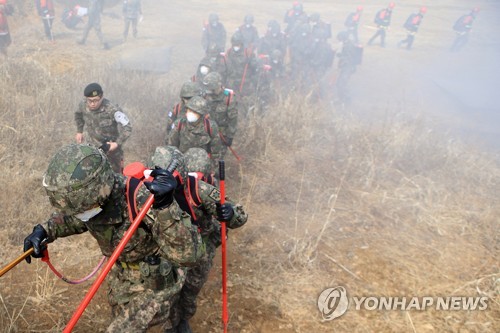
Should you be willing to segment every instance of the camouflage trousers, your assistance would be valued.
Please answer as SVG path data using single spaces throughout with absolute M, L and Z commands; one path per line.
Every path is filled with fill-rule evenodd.
M 184 269 L 174 268 L 168 272 L 158 269 L 162 264 L 154 266 L 141 262 L 140 269 L 134 268 L 126 268 L 116 265 L 112 269 L 108 278 L 108 301 L 112 308 L 113 319 L 107 329 L 107 333 L 140 332 L 146 332 L 148 328 L 161 324 L 164 330 L 177 326 L 178 322 L 171 322 L 171 312 L 178 302 L 179 294 L 186 278 Z
M 198 265 L 188 268 L 185 283 L 180 293 L 180 297 L 176 311 L 181 320 L 188 320 L 194 316 L 197 308 L 197 304 L 196 300 L 198 295 L 208 278 L 208 275 L 212 266 L 213 258 L 215 257 L 216 247 L 213 240 L 209 238 L 206 242 L 206 254 L 200 261 Z

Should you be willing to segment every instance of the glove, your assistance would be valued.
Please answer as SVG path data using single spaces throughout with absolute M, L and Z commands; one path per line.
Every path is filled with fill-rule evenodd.
M 29 236 L 25 238 L 24 243 L 24 252 L 28 251 L 30 248 L 34 248 L 33 254 L 25 258 L 26 261 L 29 265 L 31 262 L 31 257 L 38 258 L 42 258 L 43 256 L 42 250 L 43 252 L 46 248 L 46 246 L 41 244 L 43 240 L 47 239 L 47 233 L 45 229 L 39 224 L 34 227 L 33 232 Z
M 98 148 L 100 149 L 105 153 L 107 153 L 108 152 L 110 148 L 110 144 L 106 143 L 104 143 Z
M 223 136 L 224 140 L 224 144 L 229 147 L 230 146 L 232 145 L 233 140 L 234 139 L 229 137 Z
M 154 196 L 155 200 L 153 204 L 153 208 L 161 210 L 169 206 L 173 202 L 174 198 L 174 191 L 177 186 L 177 182 L 175 178 L 172 173 L 166 170 L 156 166 L 154 170 L 151 172 L 151 176 L 155 179 L 151 182 L 143 182 L 147 188 Z
M 230 222 L 234 215 L 234 211 L 231 204 L 225 203 L 221 205 L 219 202 L 216 205 L 217 220 L 221 221 L 222 222 Z

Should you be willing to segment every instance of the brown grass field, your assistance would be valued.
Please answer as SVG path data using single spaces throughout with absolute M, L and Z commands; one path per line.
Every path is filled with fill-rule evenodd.
M 500 7 L 497 1 L 438 0 L 421 2 L 429 8 L 411 53 L 394 46 L 404 35 L 401 22 L 422 3 L 411 0 L 397 2 L 387 48 L 365 47 L 364 61 L 352 79 L 353 104 L 344 109 L 335 109 L 328 96 L 319 100 L 312 94 L 284 93 L 265 115 L 252 113 L 240 121 L 240 131 L 233 147 L 244 157 L 241 163 L 228 154 L 226 183 L 229 195 L 243 203 L 250 216 L 247 225 L 229 234 L 228 253 L 229 332 L 267 333 L 360 332 L 500 332 L 500 233 L 500 175 L 498 106 L 494 117 L 433 86 L 441 68 L 456 72 L 500 58 L 499 23 Z M 176 101 L 181 84 L 193 74 L 203 54 L 200 46 L 201 24 L 211 11 L 218 12 L 230 35 L 249 11 L 254 14 L 261 35 L 269 19 L 281 20 L 291 1 L 165 0 L 143 0 L 144 16 L 137 40 L 121 41 L 122 21 L 109 15 L 103 17 L 103 31 L 113 49 L 104 51 L 91 31 L 86 47 L 75 44 L 82 30 L 67 30 L 57 19 L 54 24 L 55 43 L 45 42 L 41 23 L 29 1 L 25 6 L 27 16 L 9 16 L 13 44 L 9 48 L 9 59 L 0 58 L 0 245 L 1 268 L 21 254 L 23 239 L 53 212 L 40 183 L 49 159 L 59 147 L 74 140 L 73 113 L 87 83 L 97 81 L 103 85 L 106 97 L 122 106 L 131 119 L 135 132 L 125 147 L 126 162 L 147 159 L 156 146 L 163 144 L 167 111 Z M 0 332 L 61 332 L 94 280 L 75 286 L 61 281 L 39 259 L 28 265 L 23 262 L 0 278 Z M 323 289 L 344 285 L 350 296 L 438 297 L 461 296 L 488 297 L 488 307 L 485 311 L 447 310 L 355 310 L 353 304 L 343 316 L 332 321 L 324 321 L 316 303 Z M 101 256 L 95 241 L 88 234 L 58 240 L 50 246 L 51 262 L 69 278 L 82 278 L 95 267 Z M 221 267 L 218 255 L 209 279 L 199 297 L 198 312 L 192 321 L 193 332 L 221 332 Z M 103 285 L 77 324 L 73 332 L 104 332 L 111 317 Z M 147 48 L 170 47 L 168 74 L 121 69 L 116 64 L 126 57 L 140 55 L 148 62 Z M 454 37 L 451 27 L 455 19 L 477 5 L 482 8 L 468 45 L 459 55 L 446 52 Z M 345 0 L 303 1 L 306 12 L 319 11 L 324 19 L 332 22 L 334 34 L 342 28 L 343 18 L 359 4 Z M 371 22 L 376 10 L 386 5 L 386 1 L 360 1 L 365 7 L 361 41 L 366 41 L 372 33 Z M 120 5 L 110 5 L 104 13 L 120 15 Z M 56 11 L 63 12 L 60 0 Z M 326 77 L 336 76 L 335 68 Z

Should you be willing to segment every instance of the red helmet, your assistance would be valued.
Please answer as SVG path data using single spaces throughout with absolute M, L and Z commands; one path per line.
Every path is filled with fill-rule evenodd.
M 6 0 L 0 0 L 0 4 L 5 5 L 6 4 Z
M 394 2 L 390 2 L 388 6 L 388 8 L 392 8 L 391 9 L 395 7 L 395 3 Z
M 357 12 L 359 12 L 363 11 L 363 5 L 362 7 L 361 5 L 357 7 Z
M 427 12 L 427 8 L 425 7 L 421 7 L 420 9 L 420 13 L 423 14 L 425 14 Z

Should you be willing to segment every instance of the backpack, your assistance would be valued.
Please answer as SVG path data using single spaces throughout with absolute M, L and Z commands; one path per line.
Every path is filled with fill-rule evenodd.
M 382 9 L 378 11 L 375 17 L 374 23 L 378 25 L 380 25 L 384 24 L 384 22 L 386 15 L 386 9 Z

